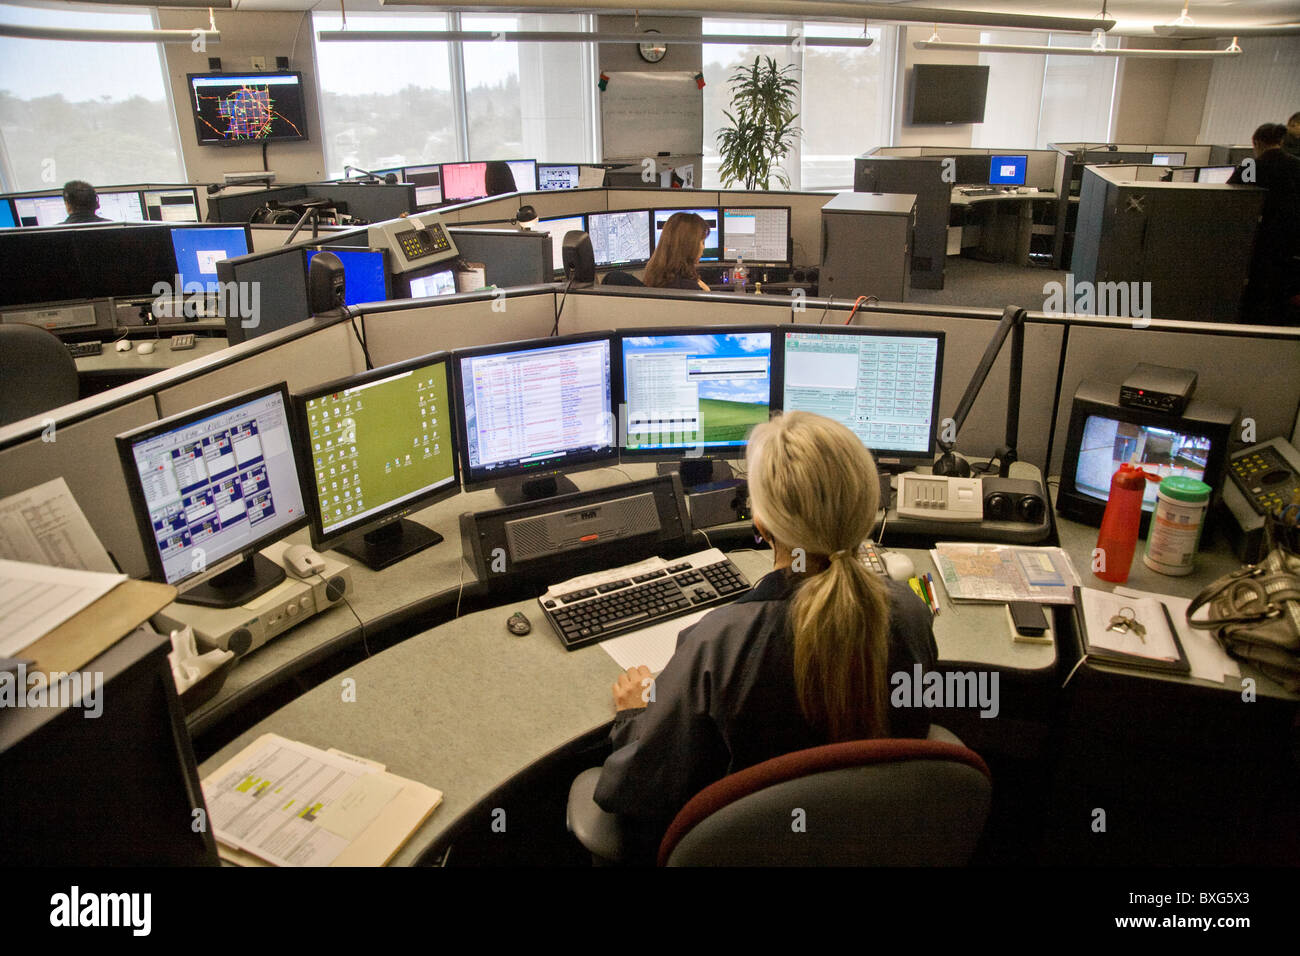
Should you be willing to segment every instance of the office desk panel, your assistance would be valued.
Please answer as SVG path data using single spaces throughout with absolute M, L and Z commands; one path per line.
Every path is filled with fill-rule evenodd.
M 133 338 L 128 340 L 132 350 L 117 353 L 112 340 L 106 340 L 100 355 L 81 357 L 76 360 L 78 374 L 88 376 L 102 375 L 143 377 L 212 355 L 228 347 L 225 337 L 196 337 L 194 349 L 175 351 L 168 346 L 171 335 L 182 334 L 183 327 L 162 327 L 159 338 Z M 153 341 L 156 350 L 148 355 L 139 353 L 138 346 L 145 341 Z

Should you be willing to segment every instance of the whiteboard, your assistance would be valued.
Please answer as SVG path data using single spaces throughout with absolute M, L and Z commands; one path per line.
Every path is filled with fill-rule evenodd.
M 653 158 L 663 151 L 675 156 L 702 153 L 703 127 L 703 94 L 691 72 L 615 72 L 610 74 L 606 90 L 600 94 L 602 125 L 602 155 L 604 160 Z

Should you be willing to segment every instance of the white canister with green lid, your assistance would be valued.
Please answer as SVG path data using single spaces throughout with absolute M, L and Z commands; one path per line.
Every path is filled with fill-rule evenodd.
M 1212 489 L 1205 482 L 1183 476 L 1167 476 L 1159 483 L 1156 504 L 1149 531 L 1143 560 L 1146 565 L 1157 572 L 1169 575 L 1186 575 L 1194 570 L 1196 554 Z

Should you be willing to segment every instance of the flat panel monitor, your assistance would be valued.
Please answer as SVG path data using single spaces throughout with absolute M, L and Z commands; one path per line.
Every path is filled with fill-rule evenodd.
M 989 73 L 988 65 L 916 64 L 913 68 L 911 123 L 916 124 L 970 124 L 983 122 Z
M 304 140 L 309 137 L 301 72 L 267 72 L 247 74 L 188 74 L 190 100 L 199 144 L 227 146 L 275 141 Z
M 1220 166 L 1216 167 L 1202 167 L 1197 171 L 1196 182 L 1205 183 L 1226 184 L 1237 167 L 1231 166 Z
M 576 468 L 602 466 L 618 455 L 613 408 L 612 336 L 606 332 L 542 339 L 455 352 L 457 410 L 465 487 L 495 485 L 499 497 L 510 502 L 577 490 L 570 481 L 557 475 Z
M 653 245 L 657 246 L 665 223 L 676 213 L 693 213 L 704 219 L 709 229 L 700 261 L 718 261 L 721 255 L 721 244 L 720 217 L 718 208 L 692 208 L 688 209 L 653 209 Z
M 337 256 L 343 264 L 345 287 L 345 305 L 350 306 L 387 301 L 389 297 L 389 274 L 385 250 L 353 250 L 331 247 L 320 251 L 327 251 Z M 318 251 L 308 250 L 306 254 L 307 268 L 310 276 L 310 263 Z
M 934 458 L 945 332 L 814 326 L 781 329 L 776 391 L 783 411 L 808 411 L 836 420 L 855 433 L 882 467 L 928 463 Z
M 442 201 L 441 176 L 441 167 L 437 165 L 427 165 L 423 166 L 407 167 L 401 172 L 405 181 L 416 186 L 416 202 L 418 206 L 425 207 L 439 205 Z
M 216 265 L 222 293 L 218 296 L 219 311 L 225 320 L 228 342 L 233 345 L 277 331 L 310 318 L 311 313 L 308 296 L 306 262 L 303 250 L 298 246 L 221 261 Z
M 763 207 L 745 208 L 729 207 L 721 209 L 723 251 L 722 258 L 731 262 L 739 258 L 758 264 L 782 265 L 790 263 L 790 207 Z
M 649 211 L 643 209 L 601 213 L 592 213 L 587 216 L 588 232 L 591 240 L 595 262 L 598 267 L 643 264 L 649 260 L 651 252 L 651 220 Z
M 1151 161 L 1153 165 L 1172 165 L 1176 166 L 1186 163 L 1186 152 L 1177 152 L 1175 153 L 1153 153 Z
M 280 383 L 261 387 L 145 426 L 117 437 L 117 447 L 153 577 L 182 589 L 179 602 L 230 608 L 245 603 L 284 580 L 284 569 L 256 552 L 307 522 L 286 385 Z
M 198 222 L 200 218 L 196 192 L 192 187 L 172 190 L 147 190 L 143 192 L 146 219 L 151 221 L 172 222 Z
M 142 222 L 145 218 L 140 191 L 111 191 L 98 193 L 99 207 L 96 214 L 106 219 L 117 222 Z
M 578 188 L 579 184 L 580 169 L 579 164 L 547 164 L 539 163 L 536 168 L 537 184 L 536 188 L 540 191 L 546 191 Z
M 1225 462 L 1236 410 L 1199 400 L 1191 401 L 1181 416 L 1119 405 L 1119 385 L 1082 381 L 1074 397 L 1064 451 L 1057 507 L 1061 514 L 1099 527 L 1108 498 L 1112 476 L 1122 463 L 1135 459 L 1143 469 L 1162 477 L 1180 475 L 1205 481 L 1217 494 L 1223 482 Z M 1146 534 L 1159 485 L 1149 481 L 1144 490 L 1140 533 Z
M 712 474 L 711 458 L 742 458 L 752 427 L 767 421 L 774 406 L 772 387 L 774 330 L 770 328 L 727 327 L 704 330 L 696 328 L 627 330 L 620 332 L 621 411 L 624 456 L 631 458 L 696 460 Z M 683 483 L 694 484 L 705 479 L 704 468 L 683 468 Z
M 211 227 L 181 227 L 170 230 L 175 253 L 176 273 L 180 278 L 183 289 L 187 291 L 214 291 L 217 280 L 217 262 L 250 254 L 248 226 L 215 226 Z
M 507 162 L 515 182 L 515 192 L 531 192 L 537 189 L 537 164 L 535 160 L 527 159 L 525 160 L 508 160 Z
M 14 212 L 12 202 L 9 198 L 0 199 L 0 228 L 14 228 L 18 226 L 18 222 Z
M 1171 170 L 1171 182 L 1195 182 L 1198 169 L 1189 167 L 1187 168 L 1175 169 Z
M 406 282 L 410 298 L 420 298 L 435 297 L 455 294 L 457 290 L 455 271 L 451 268 L 444 268 L 437 271 L 430 271 L 423 275 L 418 271 L 405 274 L 404 278 Z
M 447 353 L 436 353 L 370 371 L 293 395 L 300 432 L 307 443 L 302 481 L 308 497 L 313 547 L 333 547 L 376 571 L 441 541 L 442 536 L 404 516 L 460 491 Z
M 443 201 L 449 203 L 467 201 L 484 198 L 488 195 L 486 183 L 487 162 L 472 162 L 468 163 L 441 164 L 441 184 Z
M 988 185 L 1012 185 L 1021 186 L 1025 185 L 1027 170 L 1027 155 L 993 155 L 989 157 Z
M 553 253 L 553 268 L 555 272 L 563 272 L 562 250 L 565 235 L 570 231 L 587 231 L 585 216 L 575 216 L 540 219 L 535 228 L 540 231 L 545 231 L 551 236 Z
M 19 225 L 25 227 L 62 225 L 69 215 L 61 194 L 52 195 L 16 197 L 12 200 Z

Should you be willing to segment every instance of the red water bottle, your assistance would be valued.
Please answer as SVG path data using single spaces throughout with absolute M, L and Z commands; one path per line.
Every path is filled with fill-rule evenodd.
M 1133 464 L 1123 463 L 1113 476 L 1094 556 L 1094 565 L 1098 564 L 1098 551 L 1101 559 L 1100 566 L 1094 570 L 1095 576 L 1106 581 L 1120 583 L 1126 581 L 1129 575 L 1139 533 L 1142 501 L 1146 481 L 1160 481 L 1159 477 L 1149 474 Z

